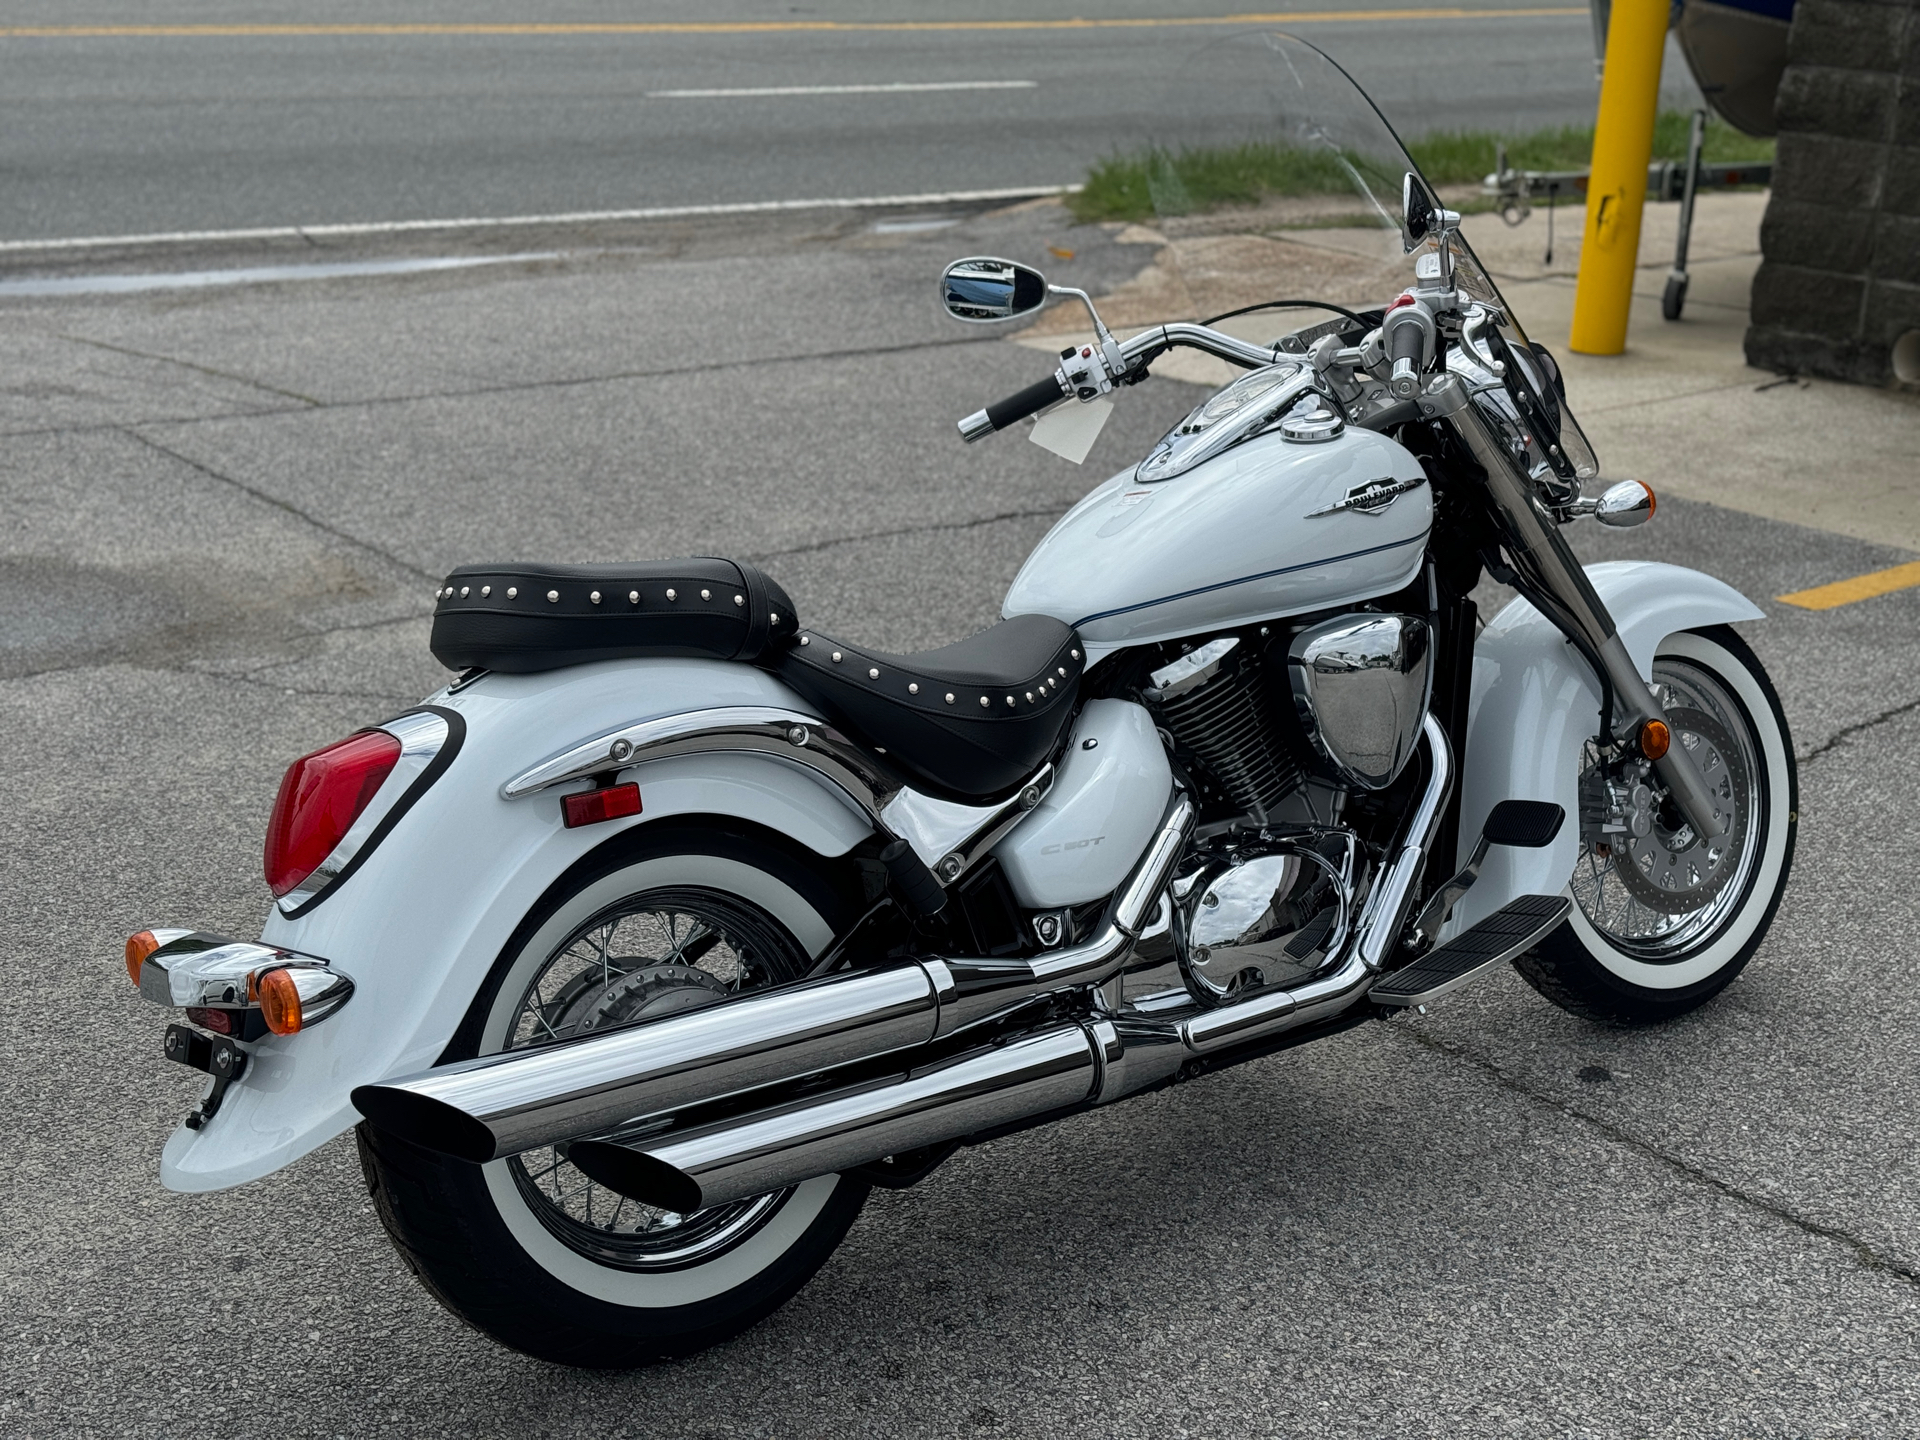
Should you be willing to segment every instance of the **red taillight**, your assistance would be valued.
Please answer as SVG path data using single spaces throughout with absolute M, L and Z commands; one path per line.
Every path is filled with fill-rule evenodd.
M 400 741 L 384 731 L 369 731 L 354 735 L 295 761 L 285 773 L 273 809 L 265 844 L 265 877 L 275 896 L 285 895 L 312 873 L 341 841 L 397 763 L 402 749 Z

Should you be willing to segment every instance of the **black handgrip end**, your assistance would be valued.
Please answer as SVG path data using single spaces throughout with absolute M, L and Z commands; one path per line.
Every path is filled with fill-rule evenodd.
M 1409 360 L 1418 365 L 1423 357 L 1425 348 L 1425 337 L 1419 325 L 1414 323 L 1404 323 L 1392 328 L 1389 335 L 1388 352 L 1389 358 L 1396 362 L 1403 359 Z
M 1066 396 L 1057 378 L 1050 376 L 1006 398 L 986 407 L 985 414 L 994 430 L 1001 430 L 1044 409 Z

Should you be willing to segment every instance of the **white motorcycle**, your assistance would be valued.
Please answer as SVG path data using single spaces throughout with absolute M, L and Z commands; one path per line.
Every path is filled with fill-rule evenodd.
M 1685 1014 L 1725 987 L 1761 944 L 1789 876 L 1798 801 L 1791 743 L 1775 690 L 1731 625 L 1762 613 L 1721 581 L 1664 564 L 1577 564 L 1560 527 L 1648 519 L 1653 495 L 1634 481 L 1582 497 L 1597 468 L 1545 350 L 1531 343 L 1382 118 L 1330 60 L 1300 41 L 1275 39 L 1310 134 L 1403 237 L 1405 291 L 1262 345 L 1198 323 L 1163 324 L 1120 342 L 1101 324 L 1041 382 L 960 422 L 969 441 L 1037 414 L 1059 449 L 1083 448 L 1093 418 L 1173 347 L 1192 347 L 1247 370 L 1068 512 L 1025 562 L 992 629 L 928 654 L 888 655 L 808 629 L 778 585 L 752 566 L 714 558 L 597 566 L 463 566 L 437 591 L 432 648 L 460 677 L 416 708 L 294 762 L 278 793 L 265 849 L 274 905 L 258 943 L 158 928 L 128 942 L 128 968 L 143 995 L 186 1013 L 166 1031 L 165 1054 L 211 1075 L 208 1095 L 164 1146 L 161 1178 L 173 1190 L 206 1191 L 257 1180 L 354 1126 L 377 1211 L 409 1265 L 445 1305 L 511 1347 L 566 1364 L 624 1367 L 737 1334 L 786 1300 L 826 1261 L 874 1187 L 916 1184 L 958 1148 L 1146 1092 L 1432 1001 L 1509 960 L 1547 999 L 1586 1018 L 1638 1024 Z M 940 296 L 955 318 L 985 324 L 1035 311 L 1055 287 L 1020 263 L 976 256 L 948 267 Z M 1522 594 L 1481 629 L 1470 593 L 1485 570 Z

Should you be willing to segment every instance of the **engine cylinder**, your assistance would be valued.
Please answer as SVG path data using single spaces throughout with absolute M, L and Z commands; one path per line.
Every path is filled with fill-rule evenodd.
M 1301 782 L 1301 772 L 1281 742 L 1259 673 L 1257 658 L 1230 640 L 1213 642 L 1192 654 L 1201 657 L 1222 646 L 1219 655 L 1210 659 L 1190 685 L 1182 675 L 1160 685 L 1158 708 L 1161 718 L 1176 739 L 1197 758 L 1234 803 L 1260 824 Z M 1177 662 L 1154 676 L 1156 681 L 1184 663 Z

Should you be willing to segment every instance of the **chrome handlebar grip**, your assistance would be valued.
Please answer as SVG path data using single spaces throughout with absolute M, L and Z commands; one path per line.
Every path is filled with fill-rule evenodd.
M 957 423 L 963 441 L 970 444 L 979 441 L 996 431 L 984 408 L 969 415 Z

